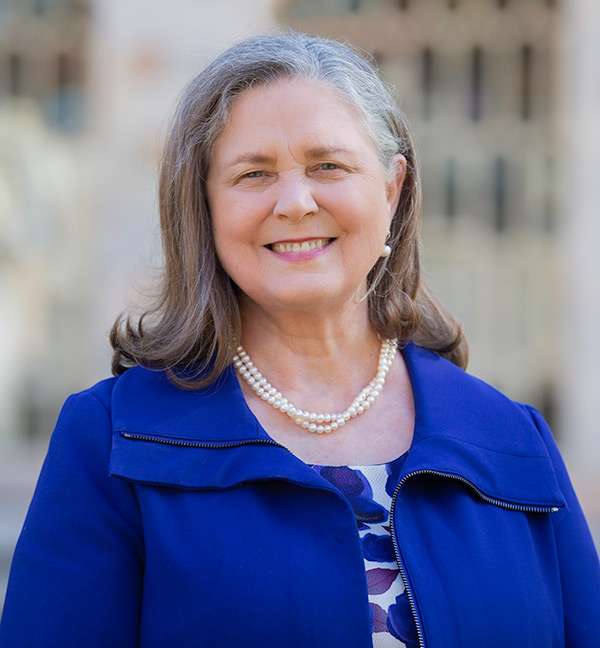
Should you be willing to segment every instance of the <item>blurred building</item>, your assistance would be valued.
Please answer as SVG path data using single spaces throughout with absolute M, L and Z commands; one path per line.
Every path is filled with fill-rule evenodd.
M 74 387 L 84 339 L 79 333 L 89 298 L 89 228 L 91 221 L 88 196 L 91 188 L 84 164 L 88 129 L 89 57 L 90 20 L 87 2 L 52 2 L 40 0 L 32 3 L 0 2 L 0 413 L 0 437 L 34 436 L 49 425 L 65 387 Z
M 471 370 L 517 399 L 533 402 L 551 421 L 585 489 L 594 482 L 600 451 L 600 416 L 595 403 L 600 377 L 600 355 L 594 337 L 600 326 L 600 240 L 599 125 L 600 6 L 592 0 L 270 0 L 211 2 L 207 0 L 0 0 L 0 448 L 24 438 L 48 438 L 63 397 L 109 374 L 108 330 L 117 313 L 151 285 L 148 278 L 159 264 L 154 176 L 171 107 L 182 86 L 217 53 L 236 39 L 282 25 L 345 39 L 373 53 L 388 79 L 395 84 L 420 144 L 425 190 L 424 232 L 426 261 L 432 286 L 463 322 L 471 345 Z

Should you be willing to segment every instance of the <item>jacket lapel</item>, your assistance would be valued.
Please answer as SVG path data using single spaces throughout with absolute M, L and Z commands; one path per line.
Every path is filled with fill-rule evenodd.
M 557 482 L 553 466 L 544 443 L 527 409 L 512 401 L 492 387 L 428 350 L 409 344 L 403 351 L 411 381 L 415 403 L 415 432 L 412 448 L 404 468 L 405 473 L 424 471 L 438 472 L 467 480 L 489 498 L 521 506 L 559 507 L 564 505 L 564 499 Z

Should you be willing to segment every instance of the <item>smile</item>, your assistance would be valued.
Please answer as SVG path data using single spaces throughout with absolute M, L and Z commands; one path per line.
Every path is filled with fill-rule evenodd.
M 267 246 L 272 250 L 279 253 L 300 252 L 308 252 L 317 249 L 322 248 L 330 243 L 332 239 L 328 238 L 321 238 L 298 242 L 278 242 Z

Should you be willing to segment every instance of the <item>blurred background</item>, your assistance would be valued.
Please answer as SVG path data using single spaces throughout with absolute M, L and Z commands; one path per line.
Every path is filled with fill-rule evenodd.
M 349 41 L 371 52 L 397 90 L 420 143 L 424 181 L 424 243 L 429 282 L 463 323 L 471 346 L 470 370 L 516 399 L 534 404 L 550 420 L 597 541 L 600 537 L 600 344 L 600 4 L 592 0 L 136 0 L 0 0 L 0 608 L 10 559 L 60 406 L 69 393 L 80 390 L 111 373 L 107 333 L 117 314 L 131 303 L 138 304 L 161 262 L 156 209 L 156 170 L 169 115 L 182 86 L 219 52 L 241 37 L 287 26 Z

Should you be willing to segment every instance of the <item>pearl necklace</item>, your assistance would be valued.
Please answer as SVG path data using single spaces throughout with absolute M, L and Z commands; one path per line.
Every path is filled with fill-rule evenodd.
M 319 413 L 306 411 L 296 407 L 291 403 L 275 388 L 266 380 L 254 365 L 249 356 L 241 345 L 237 347 L 233 360 L 234 367 L 247 384 L 264 400 L 275 409 L 285 413 L 298 425 L 306 429 L 310 432 L 323 433 L 329 433 L 341 427 L 349 420 L 361 414 L 370 407 L 383 388 L 386 376 L 391 366 L 396 353 L 397 341 L 393 340 L 382 340 L 380 349 L 378 365 L 376 376 L 356 397 L 345 411 L 341 413 Z

